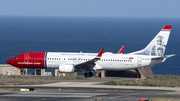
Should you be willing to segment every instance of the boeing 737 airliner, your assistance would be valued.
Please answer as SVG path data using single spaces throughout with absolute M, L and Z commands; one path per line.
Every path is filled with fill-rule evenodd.
M 33 52 L 20 54 L 15 56 L 15 58 L 12 58 L 7 61 L 7 63 L 20 68 L 32 68 L 37 69 L 35 68 L 44 69 L 59 69 L 59 72 L 68 73 L 72 73 L 77 72 L 86 71 L 85 76 L 86 77 L 90 77 L 94 74 L 90 71 L 103 70 L 113 70 L 120 71 L 124 70 L 135 69 L 148 66 L 152 66 L 163 62 L 169 57 L 173 56 L 175 55 L 170 55 L 164 56 L 165 50 L 167 44 L 171 29 L 172 25 L 165 25 L 163 28 L 147 46 L 142 50 L 134 52 L 127 54 L 120 54 L 122 53 L 121 49 L 118 53 L 115 54 L 108 52 L 103 53 L 104 49 L 103 47 L 99 53 L 85 53 L 79 52 L 81 53 L 59 52 Z M 89 71 L 89 73 L 86 72 Z

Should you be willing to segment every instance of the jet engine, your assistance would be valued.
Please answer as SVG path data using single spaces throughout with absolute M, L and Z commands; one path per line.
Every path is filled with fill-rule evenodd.
M 72 65 L 60 65 L 59 68 L 59 72 L 70 73 L 74 73 L 75 71 L 75 67 Z

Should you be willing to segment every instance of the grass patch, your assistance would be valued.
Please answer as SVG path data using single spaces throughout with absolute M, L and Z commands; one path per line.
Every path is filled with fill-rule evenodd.
M 16 82 L 11 81 L 7 82 L 2 81 L 1 80 L 0 85 L 28 85 L 35 84 L 44 83 L 44 81 L 30 81 Z
M 148 101 L 180 101 L 180 99 L 178 98 L 166 98 L 158 97 L 156 98 L 149 98 Z
M 74 77 L 76 76 L 62 77 L 49 77 L 37 76 L 39 77 L 35 76 L 20 76 L 14 75 L 10 76 L 8 75 L 9 76 L 6 75 L 2 76 L 4 75 L 0 75 L 0 78 L 8 78 L 21 79 L 33 79 L 46 80 L 71 80 L 79 78 L 85 78 L 80 76 Z
M 1 80 L 0 85 L 6 85 L 6 84 L 3 80 L 2 82 Z
M 44 83 L 44 81 L 24 81 L 17 84 L 20 85 L 29 85 L 41 83 Z
M 20 91 L 20 89 L 16 89 L 7 88 L 3 89 L 0 89 L 0 92 L 7 92 L 16 91 Z
M 105 85 L 114 85 L 129 86 L 145 86 L 160 87 L 180 87 L 180 76 L 178 75 L 155 75 L 152 77 L 147 77 L 146 79 L 142 80 L 136 80 L 131 82 L 121 81 L 110 81 L 105 83 Z
M 4 75 L 0 74 L 0 78 L 4 77 L 2 76 Z

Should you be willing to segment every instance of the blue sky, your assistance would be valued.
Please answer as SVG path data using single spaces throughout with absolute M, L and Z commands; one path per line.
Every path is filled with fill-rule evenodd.
M 180 0 L 0 0 L 0 15 L 8 15 L 29 16 L 71 16 L 90 17 L 145 17 L 166 18 L 180 18 Z

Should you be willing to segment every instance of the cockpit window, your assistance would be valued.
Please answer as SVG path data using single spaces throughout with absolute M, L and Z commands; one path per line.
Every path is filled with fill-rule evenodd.
M 15 59 L 18 59 L 20 57 L 16 56 Z

